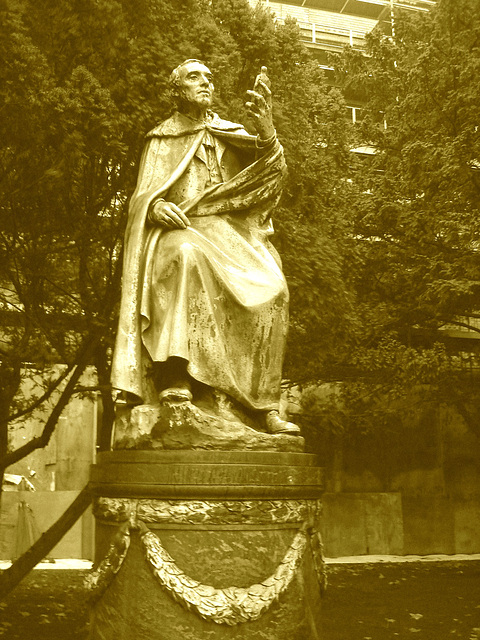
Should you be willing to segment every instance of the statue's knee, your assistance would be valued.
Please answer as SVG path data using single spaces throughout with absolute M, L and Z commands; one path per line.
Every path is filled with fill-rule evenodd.
M 180 255 L 183 262 L 187 263 L 192 262 L 196 262 L 201 255 L 201 251 L 198 246 L 191 242 L 185 240 L 178 245 L 178 251 Z

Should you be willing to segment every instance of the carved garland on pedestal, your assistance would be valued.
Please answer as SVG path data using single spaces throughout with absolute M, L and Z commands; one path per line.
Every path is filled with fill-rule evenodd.
M 234 625 L 239 623 L 258 619 L 290 584 L 306 545 L 306 536 L 304 531 L 299 531 L 276 571 L 262 583 L 253 585 L 248 588 L 231 587 L 219 589 L 201 583 L 185 575 L 178 567 L 162 546 L 157 536 L 147 530 L 142 536 L 147 559 L 152 567 L 154 575 L 160 584 L 165 587 L 172 597 L 186 608 L 194 611 L 201 617 L 220 624 Z
M 105 519 L 124 522 L 117 532 L 106 556 L 100 564 L 87 578 L 86 583 L 97 599 L 108 586 L 120 568 L 129 548 L 131 531 L 139 531 L 147 561 L 157 581 L 178 602 L 204 619 L 220 624 L 233 625 L 258 619 L 288 587 L 294 576 L 306 547 L 310 543 L 315 566 L 321 589 L 326 585 L 321 538 L 316 528 L 320 503 L 312 500 L 270 501 L 197 501 L 156 501 L 98 498 L 95 508 L 96 516 Z M 295 522 L 302 516 L 303 523 L 282 560 L 273 574 L 265 580 L 248 588 L 232 587 L 220 589 L 202 583 L 187 576 L 178 566 L 162 545 L 158 537 L 146 527 L 145 521 L 185 523 L 198 522 L 198 512 L 203 522 L 216 523 L 238 523 L 240 514 L 242 523 Z
M 172 500 L 148 499 L 109 498 L 98 497 L 94 504 L 94 514 L 97 519 L 109 521 L 123 522 L 135 515 L 137 519 L 145 523 L 180 524 L 187 524 L 191 525 L 200 524 L 216 525 L 223 524 L 269 524 L 302 523 L 308 518 L 310 501 L 297 499 L 283 500 Z

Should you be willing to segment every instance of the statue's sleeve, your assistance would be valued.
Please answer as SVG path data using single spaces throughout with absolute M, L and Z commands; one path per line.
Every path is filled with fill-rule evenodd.
M 162 196 L 186 169 L 203 137 L 203 130 L 193 135 L 176 138 L 166 138 L 152 137 L 148 139 L 140 163 L 136 189 L 130 201 L 129 216 L 125 236 L 125 243 L 121 303 L 115 349 L 113 357 L 111 378 L 113 387 L 143 397 L 142 363 L 142 353 L 139 308 L 141 296 L 144 250 L 147 234 L 146 223 L 148 208 L 155 199 Z
M 161 138 L 153 137 L 148 139 L 144 148 L 139 168 L 136 189 L 133 197 L 139 196 L 152 189 L 155 185 L 164 180 L 166 154 L 165 141 Z
M 148 138 L 140 163 L 136 189 L 132 197 L 130 207 L 132 213 L 138 206 L 147 207 L 159 197 L 163 196 L 174 182 L 181 176 L 192 159 L 205 133 L 201 131 L 190 135 L 179 137 L 163 137 L 153 136 Z

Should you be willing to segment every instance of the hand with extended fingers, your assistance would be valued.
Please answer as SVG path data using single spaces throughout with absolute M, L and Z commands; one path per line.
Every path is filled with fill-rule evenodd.
M 266 74 L 266 67 L 262 67 L 261 71 L 258 75 L 255 82 L 253 90 L 246 91 L 250 100 L 246 102 L 246 107 L 249 115 L 261 140 L 269 140 L 275 133 L 272 117 L 272 95 L 269 86 L 270 82 Z
M 184 229 L 191 225 L 188 218 L 176 204 L 162 200 L 157 200 L 154 204 L 149 214 L 151 222 L 158 224 L 168 229 Z

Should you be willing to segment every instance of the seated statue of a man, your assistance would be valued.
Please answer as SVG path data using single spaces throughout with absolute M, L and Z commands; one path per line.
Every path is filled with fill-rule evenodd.
M 214 89 L 211 71 L 199 60 L 187 60 L 174 70 L 170 80 L 177 104 L 177 112 L 149 133 L 141 162 L 137 186 L 131 200 L 126 234 L 120 319 L 112 368 L 112 386 L 144 403 L 149 396 L 148 386 L 153 387 L 157 403 L 188 403 L 207 396 L 209 390 L 222 393 L 268 433 L 299 433 L 299 427 L 280 418 L 279 408 L 282 368 L 288 320 L 288 291 L 277 252 L 268 240 L 272 232 L 271 214 L 280 197 L 285 167 L 282 148 L 277 139 L 272 121 L 270 84 L 264 73 L 259 74 L 246 105 L 258 135 L 251 135 L 240 125 L 222 119 L 210 110 Z

